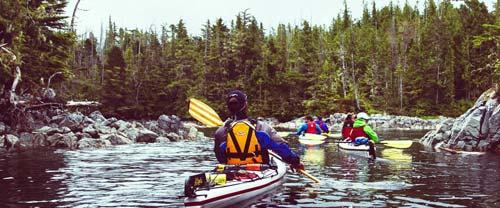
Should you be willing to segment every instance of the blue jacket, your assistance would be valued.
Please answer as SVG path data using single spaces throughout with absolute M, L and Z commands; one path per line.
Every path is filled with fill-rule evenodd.
M 302 124 L 300 128 L 298 130 L 296 134 L 299 135 L 303 134 L 302 133 L 302 132 L 306 132 L 307 128 L 307 123 L 303 123 L 305 124 Z M 314 125 L 316 126 L 316 134 L 320 134 L 322 133 L 321 129 L 318 125 Z
M 323 121 L 317 120 L 314 122 L 319 125 L 317 126 L 320 126 L 321 130 L 325 133 L 329 133 L 328 126 Z

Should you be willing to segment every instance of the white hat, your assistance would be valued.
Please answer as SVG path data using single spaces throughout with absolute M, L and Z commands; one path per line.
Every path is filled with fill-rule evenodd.
M 357 118 L 365 119 L 366 120 L 370 119 L 370 116 L 364 112 L 361 112 L 357 114 L 356 117 Z

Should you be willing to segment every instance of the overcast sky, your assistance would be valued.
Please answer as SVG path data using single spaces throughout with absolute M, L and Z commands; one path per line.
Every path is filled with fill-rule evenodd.
M 213 23 L 218 18 L 222 18 L 228 26 L 238 13 L 248 9 L 248 13 L 254 16 L 258 22 L 262 23 L 267 32 L 272 28 L 276 28 L 280 23 L 298 25 L 305 19 L 313 25 L 330 25 L 331 21 L 343 10 L 343 0 L 81 0 L 76 14 L 77 18 L 75 22 L 79 34 L 92 31 L 98 36 L 102 23 L 106 31 L 110 15 L 112 20 L 119 27 L 125 27 L 129 29 L 158 29 L 162 25 L 176 24 L 182 18 L 190 35 L 199 35 L 204 24 L 209 20 Z M 346 0 L 348 7 L 354 18 L 360 18 L 362 11 L 363 0 Z M 70 17 L 77 0 L 69 0 L 66 14 Z M 390 0 L 376 0 L 376 7 L 380 8 L 389 4 Z M 492 8 L 494 0 L 485 0 L 488 7 Z M 404 5 L 405 0 L 392 0 L 396 4 Z M 366 0 L 371 11 L 372 0 Z M 414 6 L 418 0 L 408 0 Z M 424 0 L 420 0 L 419 4 L 421 8 Z

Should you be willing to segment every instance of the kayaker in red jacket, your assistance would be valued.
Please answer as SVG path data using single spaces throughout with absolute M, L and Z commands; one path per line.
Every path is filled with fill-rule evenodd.
M 354 139 L 356 138 L 352 138 L 350 135 L 353 129 L 353 125 L 356 117 L 356 115 L 352 113 L 348 113 L 344 121 L 342 129 L 342 138 L 349 141 L 354 142 Z
M 300 169 L 304 170 L 304 165 L 300 160 L 299 156 L 292 152 L 288 146 L 286 141 L 278 135 L 275 129 L 263 122 L 247 118 L 247 112 L 248 108 L 247 97 L 244 93 L 238 90 L 235 90 L 228 93 L 226 100 L 227 107 L 231 116 L 226 121 L 224 126 L 218 128 L 215 133 L 215 139 L 214 150 L 217 158 L 220 163 L 242 165 L 240 164 L 262 163 L 266 163 L 270 160 L 267 152 L 268 148 L 276 153 L 286 162 L 290 164 L 292 169 Z
M 320 127 L 314 121 L 312 117 L 313 116 L 306 116 L 305 119 L 305 123 L 301 125 L 301 126 L 297 131 L 296 135 L 300 135 L 303 133 L 317 134 L 321 134 L 322 132 Z

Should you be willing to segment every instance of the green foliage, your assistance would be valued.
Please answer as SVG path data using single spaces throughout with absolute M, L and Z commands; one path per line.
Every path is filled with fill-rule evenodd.
M 276 30 L 266 34 L 255 18 L 247 11 L 239 13 L 230 28 L 224 24 L 222 19 L 217 19 L 213 25 L 209 20 L 204 26 L 201 37 L 190 37 L 182 21 L 163 30 L 161 34 L 147 33 L 138 31 L 128 32 L 116 28 L 112 22 L 107 36 L 106 45 L 122 40 L 121 49 L 125 56 L 127 67 L 132 77 L 129 92 L 136 96 L 132 99 L 134 115 L 143 116 L 154 116 L 163 113 L 187 116 L 186 103 L 189 97 L 203 98 L 225 118 L 224 95 L 232 89 L 241 89 L 247 93 L 250 104 L 250 115 L 270 117 L 286 120 L 305 115 L 325 115 L 335 112 L 351 112 L 366 111 L 372 113 L 385 113 L 405 115 L 456 115 L 469 105 L 465 100 L 476 98 L 489 82 L 482 79 L 487 76 L 483 56 L 495 46 L 481 44 L 482 50 L 474 50 L 471 37 L 485 34 L 483 27 L 477 27 L 477 23 L 488 23 L 491 19 L 482 3 L 468 0 L 465 5 L 457 9 L 448 2 L 442 2 L 438 5 L 430 0 L 422 13 L 406 3 L 403 8 L 392 4 L 379 10 L 373 5 L 371 13 L 365 6 L 362 19 L 358 21 L 351 17 L 346 5 L 342 15 L 333 20 L 330 28 L 318 27 L 304 20 L 300 26 L 278 25 Z M 477 84 L 481 89 L 471 87 Z
M 15 64 L 20 67 L 22 75 L 22 82 L 19 83 L 18 90 L 27 92 L 36 93 L 41 86 L 40 79 L 47 79 L 56 72 L 63 72 L 66 78 L 71 75 L 67 67 L 67 60 L 69 56 L 69 47 L 74 43 L 74 35 L 63 30 L 66 26 L 64 13 L 64 9 L 67 3 L 65 0 L 42 1 L 33 1 L 11 0 L 11 1 L 0 1 L 0 45 L 3 44 L 13 53 L 18 57 L 15 63 L 11 63 L 12 57 L 3 50 L 0 53 L 1 60 L 0 67 L 0 81 L 4 85 L 10 85 L 13 77 L 12 70 Z M 62 81 L 62 76 L 57 76 L 52 80 L 52 84 L 56 84 Z
M 39 79 L 61 70 L 72 79 L 65 83 L 62 93 L 69 98 L 96 99 L 103 103 L 103 112 L 116 117 L 149 118 L 164 114 L 174 114 L 187 118 L 187 100 L 192 97 L 202 99 L 215 109 L 224 119 L 227 115 L 224 101 L 225 93 L 237 88 L 247 93 L 252 117 L 275 117 L 283 121 L 305 115 L 325 115 L 336 112 L 365 112 L 420 116 L 433 115 L 456 116 L 465 111 L 478 96 L 500 78 L 498 13 L 489 13 L 484 3 L 477 0 L 471 0 L 456 8 L 448 1 L 428 1 L 423 11 L 407 3 L 403 7 L 393 4 L 377 9 L 373 2 L 371 12 L 365 4 L 361 20 L 353 18 L 346 1 L 342 13 L 333 19 L 329 27 L 317 26 L 307 20 L 296 26 L 280 24 L 275 30 L 265 31 L 256 18 L 247 11 L 240 12 L 228 27 L 221 18 L 203 25 L 202 36 L 190 36 L 182 19 L 176 24 L 164 25 L 161 32 L 133 30 L 117 27 L 110 18 L 105 40 L 99 40 L 91 34 L 83 36 L 70 48 L 76 39 L 73 34 L 64 32 L 63 18 L 59 12 L 66 1 L 36 1 L 26 5 L 25 1 L 16 0 L 0 2 L 0 43 L 6 43 L 21 58 L 17 63 L 23 65 L 23 89 L 37 85 Z M 0 80 L 6 87 L 12 78 L 12 67 L 7 54 L 0 52 Z M 68 64 L 72 70 L 67 72 Z

